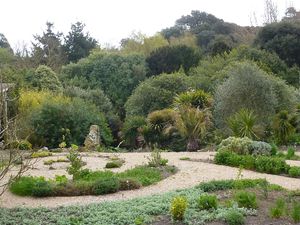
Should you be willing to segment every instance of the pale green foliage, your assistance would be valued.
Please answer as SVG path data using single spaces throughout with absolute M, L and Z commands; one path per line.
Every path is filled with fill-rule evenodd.
M 257 117 L 257 123 L 265 123 L 275 112 L 278 101 L 271 82 L 267 74 L 260 70 L 255 64 L 247 63 L 237 63 L 235 67 L 228 72 L 229 78 L 222 84 L 218 86 L 215 93 L 214 114 L 217 127 L 222 128 L 226 127 L 226 121 L 229 117 L 243 108 L 253 111 Z
M 160 34 L 157 34 L 153 36 L 149 37 L 139 32 L 137 33 L 132 33 L 132 34 L 129 38 L 121 40 L 122 44 L 121 52 L 128 54 L 128 53 L 132 54 L 133 53 L 140 53 L 146 56 L 147 56 L 153 51 L 161 47 L 169 45 L 168 41 Z
M 228 119 L 228 124 L 234 136 L 239 137 L 247 137 L 252 139 L 256 139 L 259 137 L 258 136 L 255 131 L 256 119 L 256 117 L 252 111 L 246 109 L 242 109 Z
M 46 90 L 57 91 L 61 91 L 62 89 L 62 85 L 57 76 L 55 72 L 50 68 L 46 66 L 42 65 L 35 70 L 35 71 L 33 80 L 32 85 L 40 90 Z
M 73 86 L 67 86 L 64 90 L 64 94 L 67 96 L 75 98 L 73 97 L 76 97 L 81 98 L 86 101 L 88 101 L 96 105 L 100 112 L 108 113 L 112 111 L 113 109 L 113 107 L 111 102 L 109 99 L 100 88 L 94 89 L 84 89 L 79 87 Z
M 187 199 L 186 198 L 182 196 L 178 196 L 173 199 L 171 204 L 170 211 L 174 220 L 183 220 L 186 209 L 188 205 Z
M 258 141 L 254 141 L 246 137 L 241 138 L 237 137 L 230 137 L 226 139 L 225 139 L 217 146 L 217 150 L 219 151 L 228 150 L 234 152 L 238 154 L 247 155 L 247 154 L 258 155 L 270 155 L 271 153 L 271 149 L 272 149 L 271 145 L 265 142 Z

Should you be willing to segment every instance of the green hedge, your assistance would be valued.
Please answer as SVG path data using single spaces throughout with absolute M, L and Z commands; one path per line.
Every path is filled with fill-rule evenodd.
M 257 157 L 250 155 L 239 155 L 233 152 L 228 151 L 224 150 L 225 151 L 219 151 L 215 156 L 214 160 L 216 164 L 225 165 L 236 167 L 242 167 L 246 169 L 254 170 L 260 172 L 272 174 L 288 174 L 290 167 L 285 161 L 284 159 L 276 157 L 262 156 L 257 156 Z

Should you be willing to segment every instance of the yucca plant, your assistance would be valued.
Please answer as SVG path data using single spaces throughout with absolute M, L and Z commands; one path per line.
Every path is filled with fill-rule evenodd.
M 251 139 L 258 139 L 258 136 L 255 130 L 256 124 L 256 116 L 253 112 L 253 111 L 246 109 L 242 109 L 228 119 L 228 124 L 235 137 L 247 137 Z
M 207 131 L 211 124 L 211 112 L 207 109 L 200 110 L 199 108 L 195 108 L 187 106 L 183 106 L 181 107 L 180 107 L 178 116 L 176 122 L 176 126 L 178 130 L 181 135 L 182 136 L 187 139 L 187 148 L 186 146 L 187 151 L 194 151 L 199 149 L 199 146 L 201 139 L 205 137 Z
M 288 111 L 284 110 L 283 110 L 276 114 L 276 115 L 273 121 L 273 130 L 278 143 L 281 144 L 287 144 L 289 140 L 290 137 L 294 134 L 295 130 L 295 129 L 291 123 L 290 120 Z
M 190 106 L 196 108 L 202 109 L 206 108 L 211 107 L 212 103 L 212 99 L 211 95 L 202 90 L 198 89 L 200 90 L 192 90 L 182 93 L 178 94 L 174 99 L 174 107 L 177 108 L 181 107 L 182 106 Z

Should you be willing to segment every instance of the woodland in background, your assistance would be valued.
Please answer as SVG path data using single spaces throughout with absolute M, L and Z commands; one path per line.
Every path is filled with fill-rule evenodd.
M 188 150 L 196 150 L 206 145 L 219 142 L 228 136 L 245 137 L 280 144 L 300 144 L 300 27 L 299 12 L 289 7 L 282 21 L 270 21 L 262 27 L 244 27 L 225 21 L 205 12 L 195 11 L 178 19 L 173 27 L 164 29 L 149 37 L 139 33 L 123 39 L 119 48 L 103 48 L 84 30 L 85 24 L 78 22 L 72 25 L 68 35 L 55 31 L 54 24 L 47 22 L 45 32 L 33 36 L 32 48 L 12 49 L 4 34 L 0 34 L 0 59 L 1 83 L 14 83 L 9 95 L 9 119 L 14 121 L 14 126 L 9 127 L 10 137 L 15 141 L 27 140 L 35 147 L 44 147 L 57 148 L 62 141 L 68 146 L 72 144 L 82 145 L 91 124 L 99 124 L 102 144 L 107 147 L 118 146 L 131 150 L 155 144 L 160 148 L 177 151 Z

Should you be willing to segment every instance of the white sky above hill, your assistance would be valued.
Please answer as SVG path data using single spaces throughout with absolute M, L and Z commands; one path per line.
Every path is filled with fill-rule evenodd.
M 140 31 L 148 35 L 152 35 L 164 28 L 169 27 L 174 25 L 176 19 L 188 14 L 193 10 L 198 10 L 210 13 L 228 22 L 232 22 L 242 25 L 250 25 L 250 16 L 255 12 L 259 25 L 263 23 L 264 0 L 1 0 L 0 27 L 0 32 L 5 35 L 13 48 L 20 46 L 24 43 L 30 44 L 33 39 L 33 34 L 41 34 L 45 27 L 46 21 L 53 22 L 55 26 L 55 31 L 60 31 L 66 34 L 70 29 L 71 24 L 80 21 L 86 23 L 86 31 L 90 32 L 91 36 L 98 40 L 101 45 L 109 44 L 117 46 L 122 38 L 126 38 L 134 31 Z M 296 0 L 292 1 L 288 0 L 272 0 L 277 4 L 280 18 L 284 15 L 285 9 L 291 5 L 300 11 L 300 1 Z

